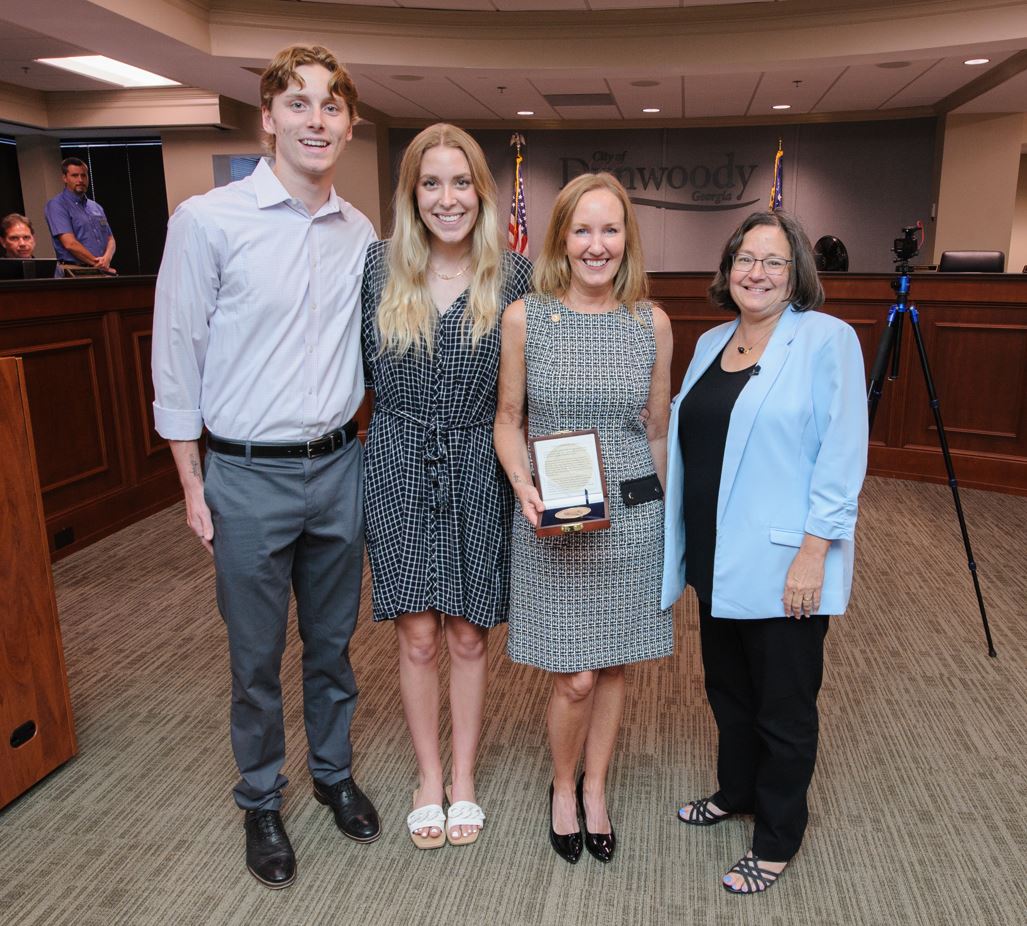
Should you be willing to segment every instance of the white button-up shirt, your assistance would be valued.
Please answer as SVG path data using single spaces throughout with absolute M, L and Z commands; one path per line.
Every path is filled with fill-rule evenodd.
M 170 219 L 164 254 L 157 281 L 152 344 L 152 372 L 155 392 L 154 411 L 156 431 L 168 440 L 196 440 L 204 427 L 221 438 L 257 442 L 305 441 L 342 426 L 355 414 L 365 394 L 360 343 L 360 289 L 365 250 L 376 237 L 368 218 L 332 192 L 327 203 L 313 216 L 286 190 L 263 159 L 250 177 L 183 202 Z

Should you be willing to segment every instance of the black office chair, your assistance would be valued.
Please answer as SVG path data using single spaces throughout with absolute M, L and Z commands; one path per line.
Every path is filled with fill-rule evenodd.
M 846 247 L 842 241 L 835 236 L 825 235 L 818 240 L 814 247 L 814 256 L 817 269 L 821 271 L 840 271 L 847 272 L 849 268 L 849 260 Z
M 943 252 L 938 267 L 938 272 L 982 272 L 1003 273 L 1005 268 L 1005 254 L 1000 251 L 965 250 Z

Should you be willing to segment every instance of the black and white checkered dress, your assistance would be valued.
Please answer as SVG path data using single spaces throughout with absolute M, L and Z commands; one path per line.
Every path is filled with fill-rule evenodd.
M 362 340 L 368 384 L 375 388 L 375 407 L 365 447 L 365 510 L 367 547 L 371 564 L 373 616 L 376 621 L 431 609 L 461 617 L 478 626 L 491 627 L 507 618 L 509 590 L 509 537 L 513 502 L 508 483 L 495 455 L 492 436 L 496 409 L 500 338 L 499 325 L 471 350 L 468 331 L 461 323 L 468 298 L 465 291 L 439 319 L 433 354 L 408 352 L 403 358 L 380 353 L 375 317 L 387 276 L 387 242 L 375 242 L 367 253 L 362 290 Z M 518 254 L 506 253 L 502 307 L 519 298 L 530 287 L 531 263 Z
M 638 306 L 643 325 L 624 308 L 601 314 L 575 313 L 550 296 L 526 295 L 526 365 L 529 433 L 534 437 L 562 430 L 598 428 L 605 469 L 611 520 L 610 529 L 539 539 L 518 508 L 514 516 L 508 653 L 513 660 L 554 672 L 583 671 L 668 656 L 674 647 L 671 611 L 660 609 L 663 549 L 663 502 L 659 500 L 625 508 L 618 487 L 622 480 L 644 477 L 655 472 L 641 413 L 647 402 L 656 349 L 650 305 Z

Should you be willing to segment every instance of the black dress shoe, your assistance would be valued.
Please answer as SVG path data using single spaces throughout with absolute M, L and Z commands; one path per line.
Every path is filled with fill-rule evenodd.
M 549 811 L 550 821 L 549 836 L 552 847 L 561 858 L 572 864 L 578 863 L 582 850 L 582 839 L 580 831 L 564 835 L 556 834 L 553 824 L 552 807 L 554 788 L 552 783 L 549 790 Z
M 313 793 L 319 803 L 330 806 L 333 810 L 336 824 L 343 834 L 357 842 L 368 843 L 378 839 L 381 833 L 379 817 L 371 801 L 359 788 L 350 776 L 330 786 L 313 780 Z
M 616 844 L 616 840 L 611 823 L 611 831 L 606 834 L 590 833 L 587 826 L 587 819 L 583 796 L 583 788 L 584 774 L 582 774 L 577 783 L 577 798 L 579 811 L 583 822 L 584 836 L 584 844 L 589 853 L 599 861 L 605 863 L 612 860 Z
M 278 811 L 270 810 L 250 810 L 245 813 L 246 853 L 247 870 L 260 882 L 271 889 L 285 888 L 294 882 L 296 870 L 295 856 Z

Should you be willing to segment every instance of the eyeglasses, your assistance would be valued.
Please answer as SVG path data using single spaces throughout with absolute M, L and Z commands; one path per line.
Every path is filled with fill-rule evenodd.
M 778 257 L 770 257 L 763 259 L 755 258 L 749 254 L 737 253 L 732 256 L 732 265 L 734 269 L 746 272 L 751 271 L 757 262 L 762 263 L 764 272 L 770 276 L 778 276 L 784 273 L 792 260 Z

